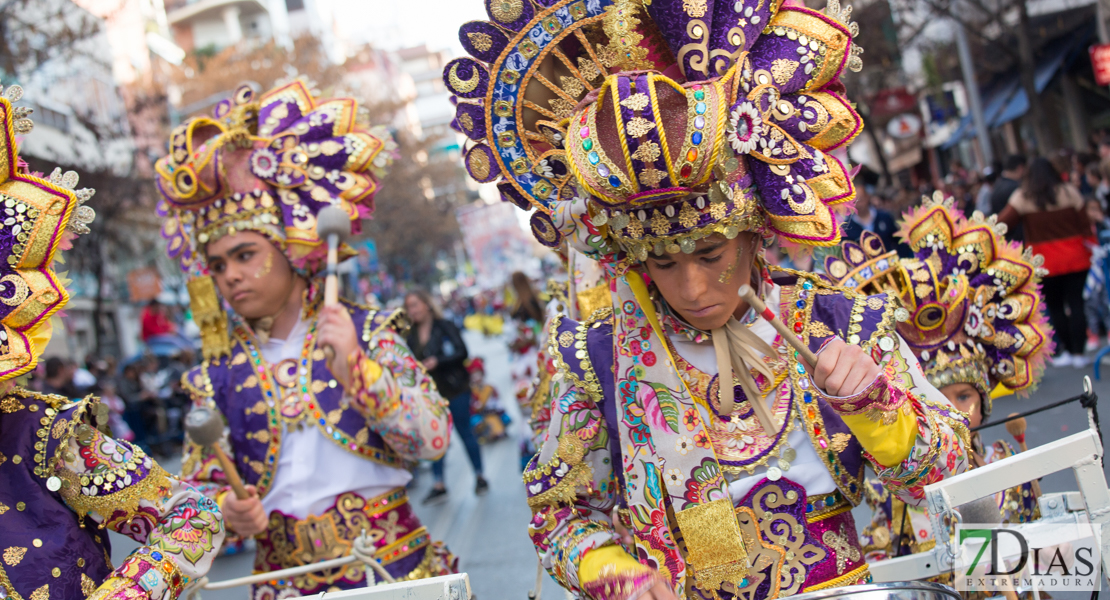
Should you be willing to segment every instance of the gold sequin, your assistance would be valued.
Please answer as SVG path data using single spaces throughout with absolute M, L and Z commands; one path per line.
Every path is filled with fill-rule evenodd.
M 85 559 L 83 557 L 79 557 L 76 562 L 77 566 L 80 567 L 84 567 L 86 563 Z
M 32 545 L 37 548 L 41 548 L 43 544 L 43 542 L 39 539 L 37 538 L 32 541 Z
M 11 458 L 13 464 L 17 464 L 15 465 L 21 464 L 22 460 L 21 456 L 17 454 L 18 455 L 13 455 Z
M 61 572 L 60 568 L 56 567 L 54 567 L 51 572 L 51 573 L 55 578 L 60 577 L 61 573 Z
M 17 511 L 21 512 L 24 511 L 26 506 L 24 502 L 17 502 L 16 507 Z

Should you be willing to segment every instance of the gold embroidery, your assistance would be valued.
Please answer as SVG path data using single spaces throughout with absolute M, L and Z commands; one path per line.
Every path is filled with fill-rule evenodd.
M 482 52 L 488 51 L 492 46 L 492 39 L 490 35 L 482 32 L 472 32 L 467 34 L 470 41 L 474 48 Z
M 662 180 L 666 177 L 666 172 L 650 167 L 640 172 L 638 178 L 642 186 L 652 188 L 657 187 Z
M 0 412 L 5 413 L 13 413 L 24 408 L 24 405 L 15 398 L 10 396 L 7 396 L 0 400 Z
M 42 586 L 34 591 L 30 596 L 30 600 L 49 600 L 49 584 Z
M 682 227 L 687 228 L 691 228 L 697 225 L 699 216 L 696 210 L 689 203 L 683 203 L 682 207 L 679 212 L 679 222 Z
M 648 163 L 653 163 L 658 159 L 661 154 L 661 150 L 659 144 L 651 140 L 647 140 L 641 144 L 631 156 L 633 158 Z
M 626 130 L 629 136 L 640 138 L 645 135 L 653 129 L 655 128 L 655 124 L 642 117 L 635 117 L 626 122 Z
M 96 589 L 96 584 L 87 574 L 81 573 L 81 589 L 82 593 L 86 598 L 92 594 Z
M 578 97 L 585 92 L 585 88 L 583 84 L 573 77 L 564 76 L 560 76 L 560 87 L 569 94 L 574 97 Z
M 258 384 L 258 379 L 256 375 L 252 374 L 243 381 L 242 386 L 245 389 L 255 388 Z
M 63 420 L 55 423 L 52 429 L 51 434 L 54 439 L 60 439 L 65 433 L 67 429 L 68 423 Z
M 3 554 L 3 561 L 9 566 L 16 566 L 21 562 L 27 551 L 27 547 L 8 547 Z
M 249 464 L 250 466 L 256 473 L 261 474 L 265 472 L 265 467 L 263 463 L 259 461 L 250 461 Z
M 247 357 L 245 353 L 240 352 L 235 355 L 232 359 L 230 363 L 231 366 L 235 366 L 247 363 Z
M 6 513 L 9 509 L 9 507 L 8 506 L 3 504 L 4 503 L 0 503 L 0 515 L 2 515 Z
M 683 11 L 689 16 L 695 18 L 701 18 L 707 13 L 707 0 L 683 0 Z
M 574 341 L 574 337 L 572 333 L 568 331 L 565 331 L 558 336 L 558 341 L 560 345 L 564 348 L 568 348 L 572 345 Z
M 479 149 L 468 153 L 466 157 L 467 165 L 471 174 L 477 179 L 484 180 L 489 177 L 491 165 L 487 152 L 481 149 Z
M 621 105 L 634 111 L 641 111 L 649 105 L 650 101 L 647 95 L 641 92 L 634 93 L 620 102 Z
M 840 527 L 838 532 L 830 530 L 825 532 L 821 541 L 836 553 L 837 571 L 838 573 L 842 572 L 849 561 L 858 561 L 861 556 L 859 549 L 850 542 L 846 530 L 845 524 L 841 523 Z
M 809 323 L 807 327 L 809 335 L 813 337 L 828 337 L 835 334 L 824 323 L 814 320 Z
M 833 434 L 830 446 L 833 451 L 838 454 L 844 451 L 852 438 L 851 434 L 845 433 L 837 433 Z
M 500 22 L 506 24 L 511 23 L 519 18 L 523 11 L 523 0 L 493 0 L 489 5 L 491 15 Z
M 867 298 L 867 306 L 872 310 L 878 310 L 884 308 L 884 303 L 882 299 L 876 296 L 872 296 Z
M 746 578 L 749 572 L 747 553 L 731 500 L 726 497 L 674 512 L 677 524 L 683 535 L 688 552 L 687 563 L 692 566 L 698 587 L 707 590 L 719 590 L 726 582 L 738 585 Z
M 650 223 L 652 232 L 656 235 L 664 235 L 669 231 L 670 225 L 669 220 L 664 215 L 663 211 L 653 211 Z
M 800 65 L 797 61 L 786 59 L 776 59 L 771 66 L 771 73 L 776 83 L 783 85 L 790 81 L 793 76 Z

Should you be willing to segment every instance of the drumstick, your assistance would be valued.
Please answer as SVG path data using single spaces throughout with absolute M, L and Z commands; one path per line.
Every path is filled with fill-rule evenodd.
M 745 284 L 739 288 L 738 294 L 767 321 L 773 326 L 782 338 L 794 348 L 811 369 L 817 364 L 817 357 L 783 322 L 776 317 L 775 313 L 769 310 L 765 304 L 755 293 L 750 285 Z
M 190 440 L 199 445 L 210 450 L 215 454 L 229 484 L 238 499 L 242 500 L 250 497 L 234 464 L 221 447 L 220 442 L 224 432 L 224 424 L 217 414 L 205 407 L 196 407 L 187 414 L 184 425 Z
M 351 234 L 351 222 L 347 212 L 335 205 L 323 208 L 317 216 L 317 230 L 318 236 L 326 241 L 328 249 L 327 253 L 324 306 L 330 306 L 338 303 L 338 296 L 339 286 L 337 270 L 339 245 Z M 330 345 L 323 348 L 329 364 L 336 354 Z

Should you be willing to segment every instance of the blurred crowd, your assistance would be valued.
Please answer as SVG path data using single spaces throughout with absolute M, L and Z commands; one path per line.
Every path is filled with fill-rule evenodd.
M 1091 141 L 1097 153 L 1062 151 L 1049 157 L 1010 155 L 978 173 L 954 162 L 938 187 L 924 185 L 918 189 L 883 187 L 879 175 L 863 167 L 855 177 L 857 196 L 855 212 L 848 217 L 843 229 L 845 239 L 857 241 L 864 230 L 877 233 L 887 250 L 896 249 L 901 256 L 910 256 L 909 250 L 896 235 L 901 215 L 938 190 L 969 218 L 977 212 L 1007 225 L 1007 239 L 1022 243 L 1034 253 L 1044 256 L 1048 276 L 1043 280 L 1044 300 L 1055 334 L 1054 365 L 1084 368 L 1091 364 L 1088 354 L 1110 343 L 1110 295 L 1106 286 L 1110 268 L 1110 161 L 1110 133 L 1100 132 Z M 796 268 L 820 270 L 821 255 L 782 260 Z

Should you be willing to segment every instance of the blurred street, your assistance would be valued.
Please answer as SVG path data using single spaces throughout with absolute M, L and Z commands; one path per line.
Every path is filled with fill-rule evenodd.
M 430 473 L 425 464 L 409 492 L 417 512 L 435 539 L 444 540 L 460 558 L 461 569 L 469 574 L 473 591 L 479 599 L 524 600 L 535 582 L 537 560 L 526 530 L 530 514 L 519 472 L 519 447 L 513 437 L 482 447 L 490 493 L 480 498 L 473 495 L 474 479 L 461 445 L 453 442 L 448 453 L 447 477 L 450 496 L 445 504 L 430 507 L 419 504 L 431 485 Z M 997 417 L 1026 410 L 1079 394 L 1082 390 L 1082 374 L 1091 374 L 1091 369 L 1055 368 L 1050 367 L 1037 391 L 1029 399 L 1003 398 L 995 401 L 993 414 Z M 1028 420 L 1027 442 L 1031 448 L 1080 431 L 1086 427 L 1087 416 L 1077 402 L 1039 414 Z M 498 389 L 502 399 L 511 399 L 507 346 L 504 337 L 486 337 L 468 330 L 464 335 L 472 355 L 486 359 L 488 380 Z M 214 581 L 250 574 L 253 551 L 242 554 L 218 558 L 209 576 Z M 1071 473 L 1061 472 L 1042 480 L 1045 493 L 1078 489 Z M 1103 420 L 1110 418 L 1110 381 L 1104 378 L 1095 387 Z M 245 588 L 203 593 L 204 600 L 243 600 L 246 596 Z M 131 540 L 113 534 L 113 560 L 117 563 L 136 545 Z M 560 600 L 566 596 L 553 580 L 544 575 L 542 599 Z M 984 442 L 998 439 L 1013 441 L 1001 425 L 984 431 Z M 515 402 L 504 402 L 514 421 L 514 428 L 523 425 Z M 870 516 L 865 506 L 855 509 L 858 528 L 863 528 Z M 174 472 L 179 465 L 171 463 L 168 467 Z

